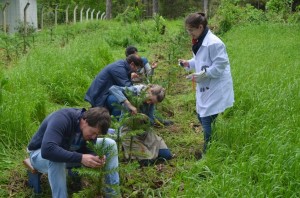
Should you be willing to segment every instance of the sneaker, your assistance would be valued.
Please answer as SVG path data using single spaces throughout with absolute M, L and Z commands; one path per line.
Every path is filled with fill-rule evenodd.
M 169 126 L 174 124 L 174 122 L 170 120 L 163 120 L 163 125 L 165 126 Z
M 203 156 L 203 155 L 202 151 L 198 150 L 196 150 L 195 152 L 195 156 L 194 154 L 196 160 L 201 160 Z

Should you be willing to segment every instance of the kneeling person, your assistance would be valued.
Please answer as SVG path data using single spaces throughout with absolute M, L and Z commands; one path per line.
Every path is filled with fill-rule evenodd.
M 28 146 L 28 150 L 30 154 L 30 159 L 32 166 L 40 172 L 48 174 L 48 178 L 52 193 L 52 197 L 59 198 L 68 198 L 66 180 L 66 173 L 65 169 L 67 163 L 78 163 L 91 168 L 95 168 L 104 167 L 108 170 L 116 169 L 118 165 L 117 147 L 114 140 L 107 138 L 97 138 L 99 134 L 105 135 L 110 125 L 111 120 L 109 112 L 105 108 L 99 107 L 94 107 L 86 111 L 85 109 L 67 108 L 59 110 L 51 114 L 46 117 L 37 131 L 32 138 Z M 92 141 L 98 144 L 104 142 L 105 146 L 110 146 L 114 155 L 110 161 L 106 162 L 106 156 L 98 156 L 86 146 L 86 141 Z M 117 171 L 113 172 L 110 172 L 105 175 L 105 181 L 107 185 L 119 185 L 119 175 Z M 106 189 L 106 194 L 117 194 L 117 191 L 110 189 Z M 109 155 L 110 153 L 105 154 Z

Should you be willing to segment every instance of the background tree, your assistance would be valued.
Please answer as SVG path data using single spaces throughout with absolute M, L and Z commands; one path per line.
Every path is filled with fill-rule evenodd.
M 152 14 L 154 17 L 154 15 L 159 13 L 159 9 L 158 4 L 159 6 L 158 1 L 159 0 L 153 0 L 153 10 Z
M 208 0 L 203 0 L 203 10 L 206 16 L 208 16 L 208 2 L 209 4 Z
M 159 1 L 159 14 L 164 17 L 167 18 L 172 18 L 172 19 L 180 17 L 185 17 L 188 13 L 193 12 L 203 11 L 203 3 L 202 1 L 188 0 L 190 1 L 178 0 L 165 0 L 163 1 Z
M 54 10 L 55 6 L 59 4 L 58 17 L 58 24 L 65 23 L 66 17 L 65 10 L 67 6 L 70 6 L 69 12 L 69 16 L 73 15 L 73 9 L 76 5 L 80 8 L 84 7 L 84 12 L 88 9 L 97 11 L 106 12 L 106 18 L 111 19 L 128 10 L 134 9 L 138 9 L 142 18 L 152 18 L 155 12 L 167 19 L 174 19 L 180 17 L 185 17 L 188 13 L 201 11 L 206 13 L 209 18 L 213 17 L 221 4 L 228 3 L 238 6 L 246 7 L 247 5 L 251 5 L 255 8 L 262 10 L 266 9 L 277 12 L 286 17 L 289 13 L 297 10 L 297 6 L 300 4 L 300 0 L 200 0 L 166 0 L 162 1 L 156 0 L 105 0 L 107 1 L 99 0 L 87 0 L 83 1 L 77 0 L 37 0 L 39 8 L 38 11 L 38 16 L 41 16 L 41 6 L 44 6 L 44 11 L 46 19 L 49 18 L 49 21 L 53 22 Z M 77 20 L 80 16 L 80 12 L 77 12 Z
M 111 19 L 112 17 L 112 0 L 106 0 L 106 17 L 107 19 Z

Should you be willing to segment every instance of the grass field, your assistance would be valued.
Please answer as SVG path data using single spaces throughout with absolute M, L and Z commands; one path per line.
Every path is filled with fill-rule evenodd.
M 119 164 L 124 197 L 300 197 L 300 182 L 299 178 L 300 162 L 300 89 L 299 85 L 300 67 L 299 51 L 300 47 L 300 25 L 270 24 L 239 26 L 221 36 L 227 47 L 234 82 L 235 100 L 234 107 L 225 111 L 217 120 L 213 141 L 208 151 L 202 160 L 196 160 L 194 156 L 203 143 L 202 133 L 195 112 L 195 94 L 190 83 L 185 80 L 186 73 L 177 66 L 177 58 L 190 58 L 190 41 L 182 26 L 182 21 L 169 21 L 165 36 L 155 32 L 155 25 L 150 20 L 141 24 L 121 25 L 116 22 L 112 25 L 105 21 L 75 26 L 68 29 L 73 35 L 66 44 L 66 31 L 63 26 L 56 30 L 54 41 L 50 42 L 48 32 L 41 32 L 36 44 L 27 54 L 12 63 L 7 67 L 3 66 L 0 70 L 1 87 L 0 92 L 0 134 L 1 138 L 0 145 L 1 152 L 0 169 L 3 174 L 0 177 L 0 197 L 29 197 L 31 191 L 25 186 L 26 174 L 21 161 L 26 156 L 25 149 L 30 138 L 45 115 L 59 108 L 67 106 L 77 106 L 88 107 L 87 103 L 83 102 L 83 96 L 94 77 L 106 64 L 123 57 L 126 44 L 134 44 L 141 50 L 140 54 L 151 60 L 159 60 L 159 66 L 156 70 L 154 82 L 166 86 L 168 93 L 166 100 L 157 107 L 161 115 L 176 122 L 173 126 L 157 129 L 158 133 L 163 137 L 176 158 L 163 166 L 140 168 L 137 162 Z M 47 179 L 43 178 L 44 197 L 50 197 Z

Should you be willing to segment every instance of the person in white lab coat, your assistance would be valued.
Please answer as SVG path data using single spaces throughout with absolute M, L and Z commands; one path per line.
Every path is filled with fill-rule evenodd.
M 179 59 L 179 64 L 187 70 L 193 70 L 196 72 L 186 77 L 196 83 L 196 109 L 198 116 L 198 118 L 202 126 L 204 134 L 204 145 L 203 152 L 205 152 L 212 135 L 212 126 L 216 119 L 218 114 L 222 113 L 225 109 L 233 106 L 234 100 L 233 82 L 232 79 L 229 60 L 224 43 L 215 35 L 210 30 L 207 25 L 207 20 L 204 13 L 192 13 L 185 18 L 185 26 L 187 31 L 192 38 L 192 44 L 193 58 L 189 60 Z

